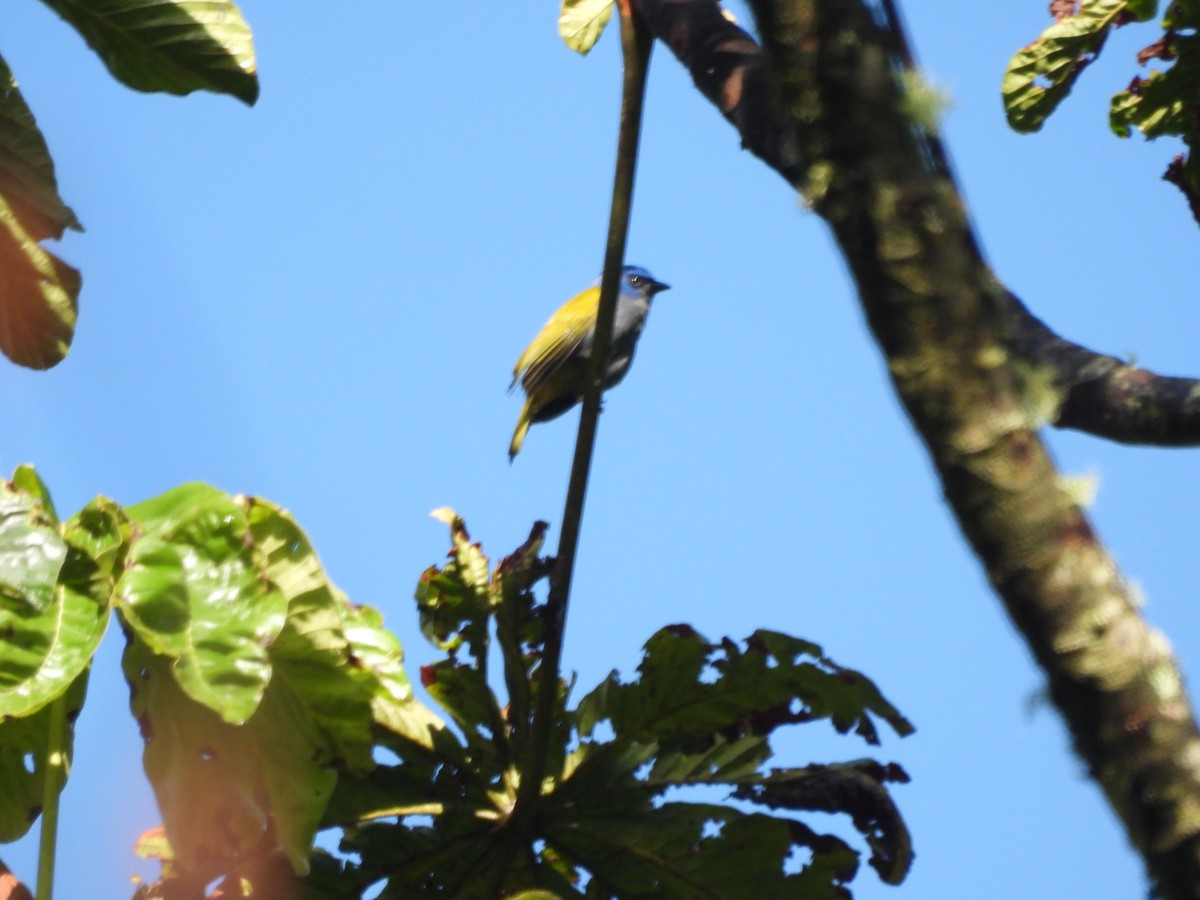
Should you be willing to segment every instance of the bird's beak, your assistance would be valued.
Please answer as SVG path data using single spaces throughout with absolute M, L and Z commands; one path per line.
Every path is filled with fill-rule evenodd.
M 670 289 L 670 285 L 655 280 L 651 280 L 650 285 L 650 292 L 651 296 L 663 291 Z

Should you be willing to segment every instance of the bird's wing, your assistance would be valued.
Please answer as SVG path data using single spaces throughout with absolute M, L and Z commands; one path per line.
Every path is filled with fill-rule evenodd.
M 559 369 L 591 332 L 595 324 L 599 302 L 600 287 L 594 286 L 581 292 L 557 310 L 522 354 L 514 367 L 513 385 L 519 378 L 527 395 L 534 391 Z

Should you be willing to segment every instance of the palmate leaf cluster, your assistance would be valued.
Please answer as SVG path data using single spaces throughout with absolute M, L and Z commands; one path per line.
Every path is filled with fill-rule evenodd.
M 382 897 L 498 897 L 536 889 L 556 897 L 841 897 L 858 867 L 859 853 L 836 836 L 819 834 L 787 813 L 806 810 L 845 813 L 868 841 L 871 864 L 885 882 L 900 882 L 912 861 L 907 833 L 886 789 L 889 782 L 908 780 L 899 767 L 862 760 L 833 765 L 769 769 L 771 734 L 785 725 L 825 720 L 874 744 L 879 720 L 906 735 L 912 728 L 863 675 L 830 662 L 815 644 L 763 630 L 743 642 L 709 642 L 687 625 L 665 627 L 649 639 L 636 678 L 625 682 L 615 672 L 571 707 L 567 685 L 560 682 L 549 760 L 532 828 L 524 831 L 512 815 L 531 727 L 531 697 L 537 689 L 546 614 L 533 589 L 553 571 L 553 560 L 539 556 L 546 525 L 537 523 L 527 542 L 493 568 L 458 517 L 445 510 L 453 544 L 448 563 L 425 571 L 416 590 L 423 632 L 449 655 L 422 670 L 422 683 L 455 724 L 456 742 L 423 765 L 413 758 L 340 783 L 326 821 L 346 829 L 342 846 L 356 861 L 328 868 L 329 885 L 384 883 Z M 488 662 L 499 658 L 509 701 L 503 705 L 490 688 Z M 676 799 L 682 788 L 703 788 L 735 802 Z M 788 865 L 797 854 L 806 864 Z
M 48 492 L 31 468 L 21 468 L 0 490 L 0 841 L 16 840 L 32 826 L 46 800 L 46 755 L 54 705 L 66 703 L 66 722 L 72 722 L 84 699 L 92 656 L 114 610 L 126 640 L 123 667 L 131 691 L 131 707 L 145 742 L 143 762 L 156 794 L 169 843 L 169 876 L 197 886 L 263 859 L 284 860 L 288 873 L 307 873 L 313 839 L 340 773 L 372 769 L 377 730 L 389 732 L 397 745 L 429 746 L 444 723 L 414 700 L 397 639 L 382 628 L 378 612 L 351 604 L 329 583 L 306 537 L 284 509 L 257 499 L 231 496 L 203 484 L 186 485 L 127 510 L 101 497 L 63 524 L 57 520 Z
M 1148 138 L 1171 136 L 1182 138 L 1189 151 L 1175 160 L 1164 177 L 1179 185 L 1192 203 L 1194 212 L 1200 217 L 1200 162 L 1195 151 L 1200 144 L 1200 0 L 1170 0 L 1163 5 L 1162 32 L 1137 54 L 1137 61 L 1147 72 L 1135 75 L 1127 87 L 1113 96 L 1110 112 L 1110 127 L 1120 137 L 1128 137 L 1135 128 Z M 1013 55 L 1001 85 L 1009 124 L 1018 131 L 1037 131 L 1064 98 L 1083 71 L 1100 53 L 1113 30 L 1132 23 L 1149 21 L 1159 13 L 1158 0 L 1055 0 L 1049 5 L 1056 20 L 1039 38 Z
M 40 369 L 52 367 L 66 355 L 73 336 L 82 281 L 80 273 L 41 245 L 46 241 L 61 239 L 67 229 L 82 230 L 76 215 L 59 196 L 54 165 L 46 143 L 7 63 L 0 57 L 0 351 L 19 365 Z M 42 0 L 81 35 L 117 79 L 133 89 L 183 94 L 203 90 L 229 94 L 251 105 L 259 94 L 254 51 L 249 27 L 232 0 Z
M 421 670 L 421 681 L 451 724 L 416 699 L 403 670 L 401 647 L 373 609 L 353 605 L 330 583 L 303 532 L 284 509 L 194 483 L 125 510 L 102 497 L 61 523 L 37 474 L 23 467 L 0 491 L 0 840 L 13 840 L 29 830 L 45 801 L 45 754 L 55 706 L 65 703 L 67 732 L 84 699 L 91 658 L 114 611 L 126 642 L 123 668 L 145 744 L 143 762 L 162 811 L 163 828 L 149 829 L 136 849 L 163 862 L 163 879 L 137 888 L 137 897 L 201 897 L 215 880 L 219 896 L 360 897 L 369 889 L 384 897 L 745 897 L 846 897 L 861 851 L 795 817 L 806 810 L 842 814 L 864 839 L 871 867 L 889 884 L 903 879 L 912 858 L 908 835 L 886 787 L 907 778 L 898 766 L 866 760 L 772 768 L 771 736 L 781 727 L 824 720 L 875 745 L 881 721 L 903 736 L 912 728 L 866 677 L 829 661 L 815 644 L 764 630 L 743 641 L 709 642 L 685 624 L 664 628 L 649 639 L 636 678 L 611 675 L 572 705 L 567 683 L 558 680 L 548 760 L 535 814 L 522 825 L 513 815 L 540 673 L 540 652 L 550 624 L 536 595 L 554 564 L 540 553 L 546 526 L 538 522 L 525 544 L 494 566 L 450 511 L 452 547 L 448 562 L 421 575 L 416 593 L 422 631 L 445 655 Z M 321 829 L 337 829 L 339 852 L 312 849 Z

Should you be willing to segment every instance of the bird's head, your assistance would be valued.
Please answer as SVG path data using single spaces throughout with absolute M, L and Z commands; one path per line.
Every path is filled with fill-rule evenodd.
M 658 293 L 669 289 L 669 285 L 657 280 L 644 268 L 632 265 L 626 265 L 623 270 L 622 277 L 621 292 L 648 300 Z

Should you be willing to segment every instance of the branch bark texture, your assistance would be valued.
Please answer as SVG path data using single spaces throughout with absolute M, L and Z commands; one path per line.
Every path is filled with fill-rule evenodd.
M 852 271 L 870 325 L 887 358 L 894 385 L 936 465 L 949 504 L 998 593 L 1046 674 L 1050 694 L 1070 729 L 1077 750 L 1105 792 L 1164 897 L 1200 899 L 1200 739 L 1180 674 L 1164 638 L 1143 621 L 1129 587 L 1059 478 L 1024 401 L 1018 353 L 1054 367 L 1065 388 L 1059 419 L 1125 440 L 1167 433 L 1165 406 L 1177 404 L 1175 426 L 1187 418 L 1195 387 L 1176 382 L 1152 414 L 1128 415 L 1140 385 L 1123 393 L 1118 384 L 1158 378 L 1058 339 L 1003 288 L 982 260 L 960 199 L 927 136 L 904 111 L 898 33 L 880 25 L 859 0 L 750 0 L 761 31 L 769 76 L 740 79 L 768 92 L 770 100 L 756 108 L 776 111 L 783 129 L 753 128 L 750 134 L 777 134 L 791 161 L 785 175 L 830 224 Z M 648 21 L 685 61 L 710 43 L 692 31 L 688 7 L 713 4 L 680 0 L 639 0 Z M 740 43 L 743 74 L 759 65 Z
M 1009 347 L 1033 369 L 1048 373 L 1062 400 L 1048 424 L 1078 430 L 1125 443 L 1170 446 L 1200 446 L 1200 379 L 1162 376 L 1076 344 L 1054 333 L 1012 295 L 1001 301 Z M 811 186 L 802 147 L 780 113 L 777 84 L 756 41 L 709 0 L 636 0 L 636 4 L 655 37 L 667 45 L 688 70 L 696 86 L 739 132 L 743 147 L 758 156 L 798 190 Z M 937 138 L 931 138 L 929 148 L 937 150 Z

